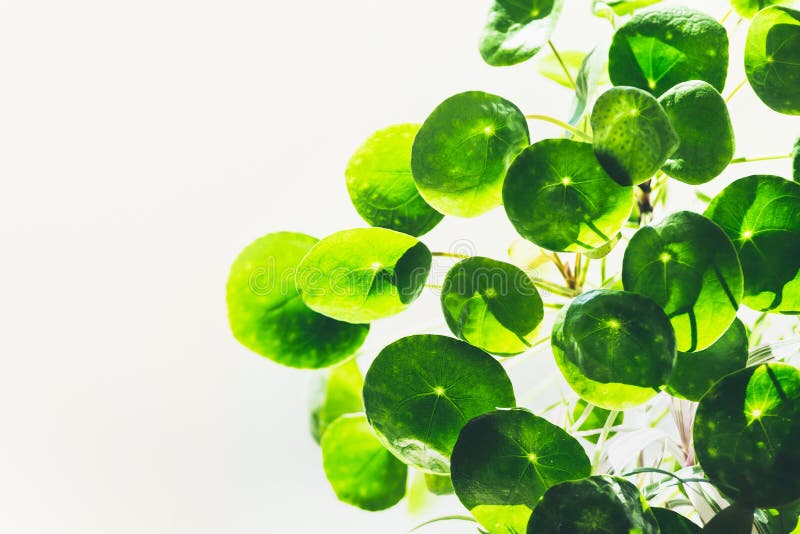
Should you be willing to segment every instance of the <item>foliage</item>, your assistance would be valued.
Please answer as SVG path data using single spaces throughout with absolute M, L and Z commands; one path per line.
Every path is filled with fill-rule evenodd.
M 339 230 L 321 240 L 291 231 L 267 234 L 246 247 L 232 265 L 227 285 L 228 318 L 234 337 L 250 350 L 288 367 L 315 369 L 309 417 L 312 437 L 320 443 L 324 473 L 339 500 L 366 510 L 384 510 L 405 498 L 410 469 L 414 495 L 455 495 L 467 511 L 425 521 L 417 528 L 452 520 L 490 534 L 627 532 L 672 534 L 700 532 L 786 534 L 797 530 L 800 501 L 800 373 L 791 352 L 780 344 L 751 349 L 764 340 L 778 341 L 769 324 L 800 315 L 800 139 L 789 154 L 738 158 L 729 101 L 747 83 L 770 112 L 800 115 L 800 12 L 779 1 L 731 0 L 731 12 L 750 19 L 744 50 L 731 51 L 724 23 L 693 8 L 660 5 L 659 0 L 594 0 L 590 8 L 614 28 L 590 50 L 558 51 L 550 38 L 562 18 L 563 0 L 494 0 L 478 44 L 485 62 L 509 67 L 538 55 L 537 69 L 552 91 L 570 91 L 572 101 L 564 119 L 526 113 L 504 97 L 480 91 L 465 91 L 443 100 L 421 124 L 393 124 L 369 136 L 353 154 L 343 174 L 353 206 L 370 227 Z M 519 238 L 511 244 L 507 260 L 430 250 L 421 237 L 448 217 L 477 217 L 501 205 Z M 373 323 L 409 309 L 427 286 L 439 293 L 443 323 L 400 333 L 373 358 L 371 348 L 356 355 Z M 733 164 L 779 158 L 791 161 L 793 181 L 776 175 L 738 173 Z M 694 190 L 705 211 L 666 195 L 677 182 L 685 189 L 712 182 L 716 196 Z M 564 129 L 560 138 L 532 137 L 528 123 L 545 120 Z M 746 80 L 726 92 L 729 54 L 745 66 Z M 449 261 L 446 277 L 435 279 L 439 268 Z

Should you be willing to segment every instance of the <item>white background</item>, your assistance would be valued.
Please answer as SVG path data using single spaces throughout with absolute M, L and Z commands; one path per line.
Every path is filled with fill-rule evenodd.
M 534 64 L 495 70 L 482 62 L 474 46 L 490 2 L 455 0 L 308 0 L 300 3 L 257 0 L 4 0 L 0 2 L 0 372 L 0 531 L 11 533 L 169 533 L 402 532 L 434 511 L 408 518 L 403 504 L 388 512 L 370 515 L 337 502 L 323 476 L 319 451 L 307 432 L 306 393 L 308 373 L 280 367 L 239 347 L 229 333 L 223 296 L 227 270 L 239 250 L 261 234 L 279 230 L 303 231 L 320 237 L 339 229 L 363 225 L 349 204 L 342 173 L 349 155 L 372 131 L 396 122 L 421 121 L 440 100 L 463 90 L 480 89 L 502 94 L 528 112 L 567 116 L 568 92 L 536 75 Z M 732 101 L 740 155 L 787 152 L 800 127 L 796 118 L 778 116 L 759 104 L 748 88 Z M 514 235 L 499 209 L 476 221 L 447 219 L 425 239 L 435 249 L 445 249 L 458 239 L 469 238 L 480 254 L 500 256 Z M 562 48 L 588 49 L 610 27 L 589 15 L 589 0 L 568 0 L 569 7 L 553 40 Z M 403 318 L 376 324 L 365 352 L 370 353 L 392 339 L 437 320 L 436 296 L 427 295 Z M 740 49 L 734 49 L 728 89 L 742 79 Z M 718 18 L 728 9 L 723 0 L 703 0 L 708 12 Z M 558 133 L 551 128 L 533 124 L 534 139 Z M 788 161 L 757 167 L 787 175 Z

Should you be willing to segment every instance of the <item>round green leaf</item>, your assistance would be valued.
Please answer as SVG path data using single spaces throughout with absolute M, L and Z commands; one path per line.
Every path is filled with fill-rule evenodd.
M 411 155 L 412 145 L 419 126 L 415 124 L 402 124 L 388 127 L 373 134 L 352 156 L 345 171 L 347 187 L 352 203 L 361 217 L 372 226 L 383 227 L 415 236 L 421 235 L 429 231 L 439 223 L 443 216 L 428 205 L 419 194 L 411 174 Z
M 705 349 L 695 352 L 678 352 L 674 367 L 667 386 L 667 392 L 673 396 L 694 401 L 698 401 L 711 387 L 718 380 L 728 374 L 744 368 L 748 359 L 748 338 L 744 324 L 737 318 L 731 324 L 724 334 L 715 342 Z
M 769 107 L 777 112 L 792 115 L 800 115 L 800 11 L 786 7 L 773 6 L 760 11 L 753 19 L 748 32 L 745 50 L 745 69 L 748 81 L 759 98 Z
M 383 510 L 394 505 L 405 496 L 408 467 L 398 460 L 378 441 L 363 414 L 352 414 L 340 417 L 330 425 L 323 435 L 321 445 L 325 473 L 338 498 L 344 502 L 369 511 Z
M 773 534 L 800 534 L 800 500 L 790 505 L 778 509 L 772 508 L 762 510 L 767 521 L 761 524 L 766 524 L 767 531 Z
M 707 534 L 751 534 L 753 531 L 753 515 L 755 510 L 750 506 L 738 503 L 734 503 L 716 514 L 704 527 L 701 531 Z
M 584 478 L 590 475 L 591 467 L 588 457 L 579 443 L 562 429 L 524 409 L 494 411 L 472 419 L 462 430 L 452 454 L 452 480 L 458 499 L 489 532 L 524 532 L 531 512 L 547 488 L 565 481 Z
M 344 414 L 364 412 L 362 397 L 363 379 L 357 363 L 354 358 L 342 364 L 320 372 L 314 377 L 311 387 L 310 410 L 310 424 L 312 437 L 318 444 L 328 425 Z
M 731 3 L 736 12 L 741 16 L 747 18 L 752 18 L 757 12 L 766 7 L 778 4 L 791 4 L 793 0 L 731 0 Z
M 595 15 L 609 17 L 607 10 L 612 10 L 611 15 L 624 16 L 633 13 L 635 10 L 652 5 L 662 0 L 593 0 L 593 12 Z
M 300 368 L 322 368 L 338 363 L 354 353 L 364 343 L 370 325 L 362 324 L 355 325 L 337 321 L 313 311 L 302 302 L 295 285 L 295 272 L 302 258 L 317 243 L 317 239 L 303 234 L 286 232 L 278 232 L 261 237 L 246 247 L 232 265 L 226 288 L 226 297 L 230 327 L 234 336 L 241 344 L 259 354 L 284 365 Z
M 677 85 L 659 97 L 659 102 L 666 113 L 680 141 L 678 148 L 667 161 L 662 170 L 670 176 L 686 183 L 695 185 L 707 182 L 718 176 L 729 164 L 733 157 L 735 145 L 734 134 L 727 107 L 723 99 L 714 87 L 704 81 L 689 81 Z
M 630 241 L 624 255 L 622 277 L 624 289 L 649 297 L 662 307 L 670 319 L 676 334 L 678 350 L 688 352 L 705 349 L 722 336 L 735 317 L 743 294 L 743 281 L 742 272 L 735 248 L 722 229 L 702 215 L 681 210 L 668 216 L 659 223 L 639 229 Z
M 425 245 L 409 235 L 382 228 L 361 228 L 337 232 L 323 239 L 308 252 L 297 269 L 296 282 L 304 303 L 313 310 L 336 319 L 353 323 L 363 323 L 394 315 L 404 310 L 418 297 L 425 285 L 432 261 L 431 253 Z
M 515 407 L 515 399 L 511 383 L 502 366 L 488 354 L 462 341 L 440 335 L 416 335 L 403 338 L 385 347 L 372 364 L 366 376 L 364 390 L 364 400 L 367 416 L 382 442 L 401 460 L 421 470 L 437 474 L 448 474 L 450 466 L 450 456 L 460 430 L 471 418 L 499 407 Z
M 800 381 L 800 370 L 787 364 L 771 363 L 745 369 L 727 376 L 715 384 L 699 403 L 693 428 L 694 444 L 698 460 L 710 481 L 737 503 L 761 507 L 779 507 L 800 498 Z
M 794 143 L 792 154 L 793 170 L 793 178 L 795 182 L 800 182 L 800 136 Z
M 625 409 L 643 403 L 658 393 L 667 382 L 676 356 L 675 334 L 669 320 L 661 308 L 649 298 L 633 293 L 611 290 L 594 290 L 581 294 L 559 313 L 552 331 L 551 343 L 556 361 L 567 382 L 581 398 L 598 406 L 611 410 Z
M 543 317 L 543 304 L 538 292 L 528 276 L 520 269 L 510 264 L 480 257 L 473 257 L 459 262 L 448 272 L 443 285 L 441 296 L 442 310 L 449 328 L 456 336 L 490 353 L 508 355 L 521 353 L 529 348 L 534 340 Z
M 704 214 L 720 226 L 732 241 L 739 255 L 744 275 L 744 304 L 752 309 L 794 314 L 800 313 L 800 212 L 800 185 L 776 176 L 766 175 L 754 175 L 735 181 L 714 198 Z
M 596 406 L 592 406 L 591 411 L 577 430 L 580 431 L 590 431 L 603 429 L 612 411 Z M 575 405 L 572 414 L 573 420 L 577 421 L 588 408 L 589 403 L 579 398 Z M 624 412 L 619 411 L 611 424 L 614 426 L 621 425 L 624 421 Z M 585 439 L 592 443 L 597 443 L 600 435 L 600 433 L 583 436 Z M 609 431 L 607 438 L 609 439 L 617 433 Z
M 435 495 L 449 495 L 454 493 L 454 490 L 450 475 L 439 475 L 428 473 L 424 473 L 424 478 L 426 486 L 429 492 Z
M 597 161 L 589 144 L 565 139 L 546 139 L 528 147 L 518 156 L 510 168 L 503 189 L 503 196 L 506 213 L 519 234 L 526 239 L 546 249 L 556 251 L 582 251 L 599 247 L 613 239 L 628 218 L 633 201 L 632 188 L 621 186 L 609 177 Z
M 638 184 L 652 177 L 675 151 L 679 145 L 679 139 L 667 115 L 653 96 L 646 92 L 633 87 L 615 87 L 603 93 L 596 101 L 591 114 L 591 122 L 595 155 L 602 166 L 609 175 L 622 185 Z
M 490 12 L 480 39 L 479 48 L 482 57 L 490 66 L 508 66 L 520 63 L 534 56 L 547 42 L 560 16 L 563 0 L 495 0 Z
M 539 74 L 569 89 L 574 89 L 573 84 L 582 65 L 583 60 L 587 54 L 584 52 L 572 50 L 562 50 L 557 57 L 553 52 L 541 55 L 536 66 Z M 568 78 L 562 66 L 561 61 L 562 61 L 570 74 L 572 81 Z
M 501 97 L 477 91 L 456 94 L 443 102 L 426 119 L 414 141 L 411 162 L 414 180 L 421 195 L 428 203 L 441 213 L 464 217 L 477 216 L 501 204 L 501 191 L 507 169 L 518 153 L 529 144 L 529 132 L 525 117 L 515 105 Z
M 726 30 L 715 20 L 702 12 L 684 7 L 666 7 L 649 10 L 635 15 L 615 33 L 609 53 L 609 72 L 612 83 L 616 85 L 637 87 L 659 96 L 678 83 L 693 80 L 705 80 L 719 91 L 723 90 L 727 74 L 729 44 Z
M 700 527 L 682 515 L 672 510 L 665 508 L 653 507 L 651 510 L 657 521 L 661 534 L 696 534 L 702 531 Z
M 655 518 L 636 486 L 621 478 L 605 475 L 601 475 L 559 484 L 550 488 L 534 510 L 527 528 L 527 534 L 553 534 L 557 533 L 594 534 L 627 533 L 648 534 L 659 534 L 659 528 Z

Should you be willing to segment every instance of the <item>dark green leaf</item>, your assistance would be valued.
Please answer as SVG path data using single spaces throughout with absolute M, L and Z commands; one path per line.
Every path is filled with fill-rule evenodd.
M 680 140 L 679 146 L 664 166 L 662 170 L 671 177 L 693 185 L 705 183 L 718 176 L 729 164 L 733 157 L 735 144 L 733 130 L 726 104 L 715 88 L 703 81 L 692 81 L 679 84 L 662 95 L 659 100 Z
M 654 507 L 651 509 L 658 523 L 661 534 L 696 534 L 700 532 L 701 528 L 691 521 L 682 515 L 672 510 L 664 508 Z
M 602 246 L 615 236 L 627 219 L 633 202 L 632 188 L 619 185 L 609 177 L 597 161 L 590 144 L 564 139 L 546 139 L 526 148 L 516 159 L 509 170 L 503 189 L 503 197 L 507 215 L 520 235 L 545 249 L 557 251 L 582 251 Z
M 594 290 L 581 294 L 559 313 L 553 328 L 551 342 L 556 361 L 569 385 L 586 401 L 610 410 L 624 409 L 643 403 L 658 393 L 667 382 L 676 356 L 675 334 L 667 316 L 655 302 L 648 298 L 634 293 L 610 290 Z
M 622 185 L 631 185 L 640 183 L 652 177 L 675 151 L 679 145 L 679 139 L 671 124 L 668 117 L 655 98 L 645 91 L 632 87 L 615 87 L 602 94 L 596 101 L 591 116 L 595 156 L 609 175 Z
M 733 7 L 740 16 L 747 18 L 752 18 L 757 12 L 766 7 L 778 4 L 791 4 L 793 0 L 730 0 Z
M 659 528 L 655 518 L 637 488 L 627 480 L 602 474 L 581 480 L 561 483 L 549 489 L 534 510 L 527 528 L 527 534 L 553 534 L 557 533 L 586 534 L 634 533 L 641 534 L 659 534 Z
M 338 498 L 342 501 L 366 510 L 375 511 L 386 509 L 394 505 L 402 499 L 406 491 L 407 467 L 386 450 L 376 437 L 363 414 L 354 414 L 340 417 L 330 425 L 323 435 L 321 445 L 325 473 Z
M 354 353 L 363 343 L 369 330 L 369 325 L 361 324 L 356 325 L 336 321 L 309 309 L 302 301 L 295 286 L 295 272 L 302 258 L 318 242 L 316 238 L 297 233 L 279 232 L 266 235 L 247 246 L 232 265 L 226 288 L 226 297 L 230 327 L 236 339 L 246 347 L 261 355 L 284 365 L 301 368 L 320 368 L 336 364 Z
M 547 42 L 558 20 L 562 7 L 562 0 L 495 0 L 490 12 L 480 40 L 479 48 L 481 55 L 490 66 L 507 66 L 520 63 L 534 56 Z
M 800 501 L 777 509 L 773 508 L 762 510 L 766 520 L 765 524 L 770 534 L 800 534 Z
M 613 85 L 635 86 L 659 96 L 675 85 L 689 80 L 704 80 L 721 92 L 726 81 L 728 61 L 728 38 L 725 29 L 715 20 L 702 12 L 684 7 L 666 7 L 654 9 L 635 15 L 615 33 L 609 54 L 609 73 Z
M 735 181 L 714 198 L 704 214 L 719 225 L 733 242 L 740 258 L 744 276 L 744 304 L 753 309 L 785 313 L 800 313 L 800 203 L 800 185 L 776 176 L 766 175 L 754 175 Z
M 600 430 L 604 427 L 612 411 L 596 406 L 592 406 L 591 410 L 577 430 L 582 431 Z M 573 420 L 577 421 L 588 407 L 589 403 L 579 398 L 575 405 L 572 414 Z M 622 425 L 624 418 L 624 413 L 620 410 L 612 422 L 612 426 Z M 592 443 L 597 444 L 600 434 L 585 435 L 584 438 Z M 616 432 L 609 432 L 606 438 L 610 439 Z
M 344 363 L 332 368 L 321 371 L 314 377 L 311 389 L 310 411 L 311 435 L 318 444 L 327 426 L 339 417 L 346 414 L 364 412 L 362 397 L 363 379 L 355 358 Z
M 679 351 L 667 387 L 667 392 L 676 397 L 697 401 L 708 391 L 715 382 L 728 374 L 744 368 L 748 359 L 748 340 L 746 330 L 743 323 L 737 318 L 731 324 L 725 333 L 715 342 L 704 350 L 688 353 Z
M 729 497 L 741 504 L 762 507 L 779 507 L 800 498 L 800 376 L 799 370 L 787 364 L 770 363 L 748 368 L 727 376 L 715 384 L 701 400 L 697 410 L 693 430 L 695 450 L 700 463 L 709 480 Z
M 660 223 L 639 229 L 630 241 L 624 255 L 622 277 L 624 289 L 649 297 L 662 307 L 670 319 L 676 334 L 678 350 L 688 352 L 705 349 L 721 337 L 736 316 L 743 292 L 742 270 L 733 244 L 718 226 L 703 216 L 692 212 L 680 211 L 667 216 Z
M 521 353 L 529 348 L 534 340 L 543 317 L 543 304 L 538 292 L 528 276 L 520 269 L 510 264 L 480 257 L 473 257 L 457 263 L 448 273 L 445 279 L 441 295 L 442 310 L 448 325 L 455 335 L 473 345 L 491 353 L 508 355 Z
M 793 168 L 793 178 L 795 182 L 800 182 L 800 136 L 794 143 L 792 154 Z
M 443 216 L 428 205 L 419 194 L 412 177 L 410 160 L 413 141 L 420 126 L 415 124 L 402 124 L 388 127 L 375 133 L 354 153 L 349 162 L 345 173 L 347 186 L 352 203 L 362 218 L 371 225 L 392 229 L 414 236 L 419 236 L 429 231 L 439 223 Z
M 339 320 L 355 323 L 364 323 L 399 313 L 418 297 L 426 282 L 431 263 L 431 253 L 423 243 L 408 235 L 382 228 L 361 228 L 337 232 L 319 242 L 305 256 L 297 269 L 296 282 L 303 300 L 313 310 Z
M 456 494 L 464 505 L 483 526 L 491 532 L 524 532 L 531 512 L 547 489 L 556 484 L 589 476 L 591 468 L 589 460 L 580 444 L 562 429 L 524 409 L 494 411 L 472 419 L 461 431 L 452 454 L 452 476 Z
M 473 417 L 501 407 L 514 407 L 515 403 L 512 385 L 502 366 L 488 354 L 462 341 L 439 335 L 417 335 L 403 338 L 385 347 L 372 364 L 365 379 L 364 399 L 367 416 L 384 444 L 405 462 L 421 470 L 437 474 L 448 474 L 450 465 L 450 455 L 462 426 Z
M 800 115 L 800 11 L 785 7 L 773 6 L 760 11 L 753 19 L 748 32 L 745 51 L 745 69 L 748 81 L 759 98 L 769 107 L 777 112 L 792 115 Z
M 702 530 L 703 533 L 710 534 L 751 534 L 753 527 L 753 518 L 754 508 L 744 505 L 740 505 L 735 503 L 719 512 L 711 520 Z
M 507 169 L 518 153 L 529 144 L 529 133 L 525 117 L 515 105 L 501 97 L 477 91 L 456 94 L 443 102 L 426 119 L 414 141 L 411 162 L 414 180 L 422 197 L 439 212 L 464 217 L 477 216 L 501 204 L 501 192 Z

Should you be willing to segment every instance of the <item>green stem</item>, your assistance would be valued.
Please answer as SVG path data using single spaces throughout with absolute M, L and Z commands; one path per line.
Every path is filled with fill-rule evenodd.
M 592 462 L 592 474 L 598 474 L 599 464 L 602 457 L 603 450 L 608 437 L 608 435 L 619 413 L 617 410 L 611 410 L 606 420 L 596 446 L 595 449 Z
M 725 103 L 729 103 L 732 98 L 743 88 L 747 81 L 745 77 L 731 92 L 728 96 L 724 98 Z
M 471 256 L 462 254 L 446 252 L 432 252 L 432 257 L 444 257 L 460 259 L 466 259 L 471 258 Z
M 753 162 L 773 160 L 786 159 L 792 158 L 792 154 L 784 154 L 780 155 L 775 155 L 752 157 L 738 157 L 731 160 L 730 164 L 748 163 Z
M 558 285 L 543 279 L 534 277 L 531 277 L 531 281 L 536 285 L 552 293 L 562 296 L 570 298 L 577 296 L 577 292 L 568 288 L 564 287 Z
M 552 40 L 548 40 L 548 44 L 563 70 L 573 90 L 577 90 L 576 84 L 572 76 L 553 43 Z
M 576 136 L 586 141 L 590 141 L 592 140 L 591 136 L 561 120 L 545 115 L 530 114 L 524 116 L 530 120 L 537 120 L 550 123 L 558 126 L 570 132 Z

